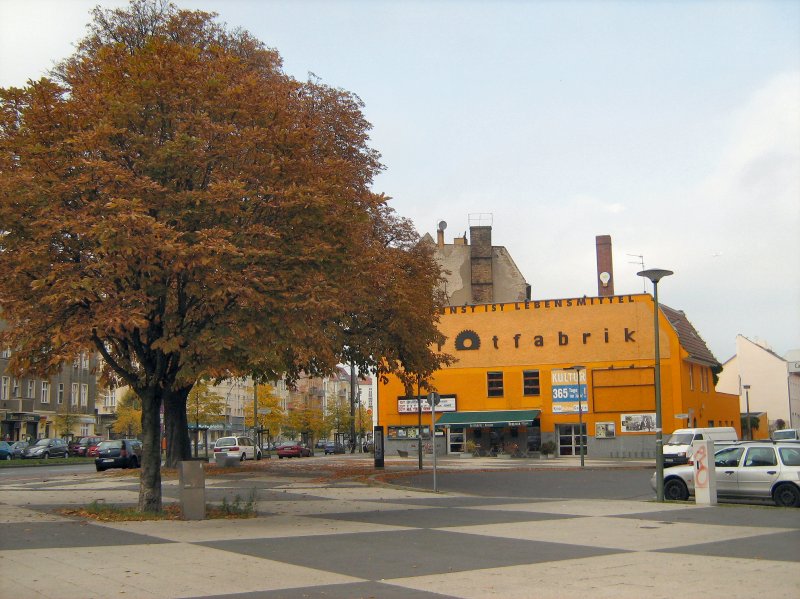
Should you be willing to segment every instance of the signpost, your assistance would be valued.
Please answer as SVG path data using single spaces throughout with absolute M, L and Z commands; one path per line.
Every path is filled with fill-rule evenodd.
M 434 492 L 438 492 L 437 486 L 436 469 L 437 465 L 436 456 L 436 446 L 435 423 L 435 416 L 436 408 L 441 400 L 439 394 L 435 392 L 431 392 L 428 396 L 428 401 L 431 408 L 432 423 L 431 430 L 431 434 L 433 458 L 433 488 Z

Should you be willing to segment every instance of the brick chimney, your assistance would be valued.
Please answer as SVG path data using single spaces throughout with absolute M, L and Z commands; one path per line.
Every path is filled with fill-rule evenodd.
M 470 226 L 470 233 L 471 286 L 473 303 L 493 303 L 492 244 L 491 233 L 491 226 Z
M 612 260 L 612 245 L 610 235 L 596 236 L 597 281 L 598 287 L 598 296 L 603 297 L 609 297 L 614 295 L 613 261 Z

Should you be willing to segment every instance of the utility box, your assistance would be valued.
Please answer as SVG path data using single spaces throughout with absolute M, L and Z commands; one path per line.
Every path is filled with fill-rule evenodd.
M 695 500 L 697 505 L 717 505 L 717 500 L 714 449 L 714 440 L 702 440 L 692 442 L 694 474 Z
M 215 452 L 214 457 L 216 465 L 220 467 L 234 467 L 240 465 L 240 458 L 236 456 L 230 456 L 224 452 Z
M 179 464 L 179 490 L 182 520 L 201 520 L 205 519 L 205 488 L 204 473 L 201 461 L 181 461 Z

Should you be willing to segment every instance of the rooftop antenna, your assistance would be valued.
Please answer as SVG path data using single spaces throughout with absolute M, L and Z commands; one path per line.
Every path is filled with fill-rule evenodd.
M 627 263 L 639 265 L 641 267 L 641 271 L 645 271 L 645 265 L 643 255 L 628 254 L 626 255 L 630 257 L 637 258 L 639 259 L 636 261 L 630 261 Z M 643 278 L 643 293 L 647 293 L 646 286 L 646 278 Z

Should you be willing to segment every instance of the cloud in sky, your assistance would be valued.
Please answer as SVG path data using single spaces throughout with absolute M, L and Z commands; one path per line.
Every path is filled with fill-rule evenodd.
M 374 125 L 372 140 L 388 169 L 376 179 L 376 190 L 388 194 L 397 212 L 412 219 L 421 233 L 433 233 L 439 220 L 448 221 L 447 239 L 468 231 L 470 213 L 492 213 L 494 244 L 506 246 L 539 298 L 595 294 L 595 235 L 612 235 L 617 293 L 642 292 L 644 281 L 635 275 L 642 263 L 676 271 L 659 288 L 662 301 L 686 312 L 719 360 L 729 358 L 737 333 L 766 340 L 780 353 L 800 346 L 800 201 L 800 3 L 779 1 L 617 2 L 314 1 L 196 0 L 180 6 L 216 11 L 230 26 L 242 26 L 283 54 L 286 70 L 301 79 L 311 70 L 327 83 L 356 92 L 366 103 L 365 114 Z M 0 0 L 0 86 L 21 85 L 27 77 L 39 77 L 83 35 L 95 0 Z M 98 0 L 103 7 L 127 4 Z

